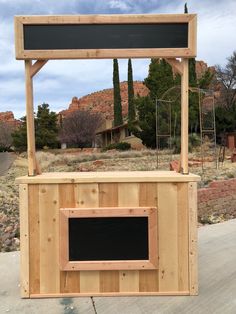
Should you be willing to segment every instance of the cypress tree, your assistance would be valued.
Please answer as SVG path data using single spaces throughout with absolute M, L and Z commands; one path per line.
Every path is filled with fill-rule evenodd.
M 113 59 L 113 85 L 114 103 L 114 126 L 122 125 L 123 124 L 122 111 L 121 99 L 120 90 L 119 74 L 118 61 L 117 59 Z
M 131 59 L 129 59 L 128 62 L 128 122 L 130 123 L 135 120 L 135 115 L 134 98 L 134 92 L 133 81 L 132 66 Z
M 185 2 L 184 9 L 184 13 L 187 14 L 188 14 L 187 2 L 186 4 Z

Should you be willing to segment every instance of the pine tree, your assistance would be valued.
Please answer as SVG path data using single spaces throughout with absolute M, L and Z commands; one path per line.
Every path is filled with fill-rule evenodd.
M 137 127 L 132 129 L 132 133 L 141 139 L 144 145 L 151 148 L 156 148 L 156 99 L 162 99 L 165 92 L 166 92 L 172 87 L 179 83 L 179 76 L 174 77 L 173 75 L 172 68 L 165 60 L 161 59 L 151 59 L 151 62 L 149 66 L 149 70 L 148 77 L 144 80 L 144 84 L 148 87 L 150 91 L 149 96 L 143 97 L 137 97 L 135 100 L 135 104 L 137 109 L 138 115 Z M 169 114 L 167 107 L 165 103 L 158 103 L 158 109 L 159 115 L 158 128 L 161 132 L 165 133 L 167 132 L 163 132 L 168 128 Z M 173 107 L 178 117 L 180 116 L 179 111 L 179 105 L 174 108 L 175 106 L 173 103 Z M 176 99 L 176 95 L 171 95 L 172 99 Z
M 37 115 L 35 120 L 36 134 L 36 147 L 39 148 L 43 148 L 44 146 L 48 147 L 53 148 L 57 147 L 58 143 L 58 139 L 57 138 L 58 134 L 57 117 L 56 113 L 52 111 L 50 111 L 49 106 L 48 104 L 44 103 L 42 105 L 38 106 L 38 108 Z
M 20 119 L 21 121 L 20 127 L 15 130 L 12 134 L 13 141 L 13 145 L 16 151 L 26 151 L 27 149 L 27 129 L 26 122 L 26 118 L 25 116 Z
M 120 88 L 119 74 L 118 61 L 117 59 L 113 59 L 113 84 L 114 102 L 114 126 L 118 126 L 123 124 L 122 109 L 121 101 Z
M 171 87 L 175 85 L 175 80 L 173 75 L 172 68 L 164 59 L 151 59 L 151 62 L 149 66 L 149 70 L 148 77 L 144 80 L 144 84 L 147 86 L 150 91 L 150 96 L 153 100 L 154 102 L 156 98 L 161 98 L 164 93 L 165 92 Z
M 128 62 L 128 122 L 130 123 L 135 120 L 135 115 L 134 98 L 134 94 L 133 79 L 132 66 L 131 59 L 129 59 Z

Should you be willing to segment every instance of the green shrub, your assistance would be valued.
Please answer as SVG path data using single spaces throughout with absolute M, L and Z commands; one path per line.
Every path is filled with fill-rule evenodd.
M 188 146 L 189 152 L 192 152 L 193 148 L 201 145 L 201 140 L 199 136 L 195 133 L 189 135 L 189 148 Z M 173 149 L 173 153 L 175 154 L 179 154 L 181 150 L 181 138 L 178 136 L 174 138 L 171 138 L 171 146 Z
M 105 151 L 115 149 L 121 151 L 125 151 L 130 149 L 131 147 L 131 145 L 129 143 L 125 142 L 122 142 L 118 143 L 114 143 L 109 145 L 102 150 Z

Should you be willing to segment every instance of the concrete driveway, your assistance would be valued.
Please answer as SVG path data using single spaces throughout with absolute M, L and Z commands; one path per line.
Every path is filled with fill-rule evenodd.
M 41 313 L 54 314 L 150 314 L 206 314 L 236 314 L 236 219 L 230 221 L 214 225 L 207 226 L 199 228 L 199 281 L 200 285 L 198 297 L 187 297 L 183 296 L 173 297 L 110 297 L 99 298 L 99 297 L 90 298 L 27 300 L 20 299 L 19 292 L 19 252 L 3 253 L 0 254 L 0 313 L 43 314 Z

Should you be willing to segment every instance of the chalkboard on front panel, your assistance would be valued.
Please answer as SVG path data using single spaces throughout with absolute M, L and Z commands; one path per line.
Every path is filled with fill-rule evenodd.
M 69 218 L 69 261 L 102 261 L 149 260 L 148 220 L 148 217 L 98 217 L 94 218 Z

